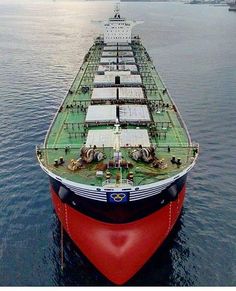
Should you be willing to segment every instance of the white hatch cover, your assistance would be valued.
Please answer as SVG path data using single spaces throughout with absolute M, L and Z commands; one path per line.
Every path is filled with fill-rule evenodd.
M 117 88 L 119 92 L 119 99 L 134 99 L 139 100 L 144 99 L 144 96 L 142 88 L 138 87 L 122 87 L 118 88 L 114 87 L 107 87 L 103 88 L 94 88 L 92 94 L 91 100 L 116 100 L 117 98 Z
M 117 71 L 117 64 L 100 64 L 98 68 L 98 72 L 113 71 Z M 128 64 L 120 64 L 122 65 L 118 65 L 118 69 L 121 71 L 125 71 L 127 70 L 133 72 L 137 72 L 138 70 L 136 65 Z
M 123 42 L 118 42 L 118 46 L 121 47 L 125 47 L 130 46 L 129 43 L 130 42 L 125 42 L 121 41 Z
M 131 46 L 127 45 L 121 45 L 123 46 L 118 46 L 118 50 L 121 51 L 126 50 L 127 51 L 131 51 L 132 50 Z
M 135 59 L 132 57 L 119 57 L 118 59 L 119 63 L 135 63 Z
M 119 57 L 133 57 L 133 52 L 131 51 L 119 51 L 118 54 Z
M 109 63 L 117 63 L 117 57 L 107 56 L 109 57 L 101 57 L 100 62 L 100 64 Z M 121 64 L 125 63 L 126 64 L 135 63 L 135 61 L 134 57 L 127 57 L 123 56 L 125 57 L 120 57 L 118 58 L 118 62 Z
M 140 145 L 142 145 L 144 147 L 149 147 L 150 145 L 149 137 L 148 135 L 148 131 L 145 129 L 122 129 L 121 132 L 121 136 L 120 143 L 121 147 L 131 146 L 132 147 L 137 147 Z
M 148 122 L 150 121 L 150 117 L 148 109 L 146 105 L 121 105 L 120 107 L 119 105 L 119 110 L 120 122 Z
M 115 83 L 115 76 L 111 75 L 110 75 L 104 74 L 106 75 L 95 75 L 94 82 L 94 84 L 101 84 L 105 85 L 110 84 L 114 85 Z
M 138 147 L 140 144 L 144 147 L 149 147 L 150 143 L 148 133 L 149 132 L 145 129 L 123 129 L 121 130 L 120 139 L 120 147 L 128 147 L 126 146 L 134 147 Z M 88 133 L 86 143 L 86 147 L 92 147 L 95 145 L 98 147 L 109 147 L 113 148 L 115 143 L 115 137 L 114 130 L 110 129 L 106 130 L 89 130 Z
M 132 72 L 137 72 L 138 70 L 136 65 L 128 64 L 120 64 L 122 65 L 118 65 L 119 70 L 128 70 Z
M 89 123 L 93 123 L 100 122 L 98 123 L 116 122 L 116 105 L 90 105 L 88 108 L 88 109 L 86 117 L 85 122 Z
M 108 43 L 107 41 L 105 45 L 109 47 L 117 46 L 117 42 L 113 42 L 109 41 Z
M 106 71 L 112 71 L 117 70 L 117 65 L 115 64 L 102 64 L 104 65 L 99 65 L 98 70 L 97 72 L 101 72 L 104 73 Z
M 142 82 L 140 75 L 134 75 L 130 74 L 130 71 L 106 71 L 104 75 L 95 75 L 94 82 L 94 84 L 113 84 L 113 86 L 116 82 L 115 81 L 116 77 L 119 77 L 119 84 L 141 84 Z
M 92 147 L 95 145 L 98 147 L 112 147 L 113 149 L 114 143 L 114 131 L 109 129 L 110 130 L 89 130 L 88 133 L 86 143 L 86 147 Z
M 108 45 L 104 46 L 103 50 L 106 51 L 114 51 L 115 50 L 116 51 L 117 50 L 117 46 L 111 46 Z
M 115 45 L 117 46 L 105 45 L 107 46 L 104 46 L 103 50 L 106 51 L 112 51 L 117 50 L 117 47 L 119 51 L 130 51 L 132 50 L 131 46 L 127 45 L 119 46 Z
M 103 52 L 102 53 L 102 57 L 116 57 L 117 56 L 117 52 L 115 51 L 105 51 Z
M 117 63 L 117 58 L 115 57 L 101 57 L 100 62 L 100 64 L 109 63 Z
M 119 99 L 144 99 L 144 96 L 142 88 L 138 87 L 122 87 L 120 88 L 119 89 Z
M 106 88 L 94 88 L 92 94 L 91 100 L 113 100 L 117 99 L 117 88 L 115 87 L 110 87 Z

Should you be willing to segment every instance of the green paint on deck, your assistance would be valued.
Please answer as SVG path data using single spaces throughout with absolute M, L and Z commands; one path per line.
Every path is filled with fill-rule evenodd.
M 98 169 L 98 163 L 94 162 L 75 172 L 70 171 L 67 167 L 71 159 L 78 159 L 80 156 L 80 150 L 86 140 L 88 129 L 114 129 L 113 125 L 88 126 L 85 124 L 86 110 L 91 101 L 91 97 L 94 86 L 93 81 L 98 68 L 102 52 L 103 44 L 97 41 L 90 49 L 60 109 L 57 114 L 45 140 L 42 159 L 42 163 L 55 174 L 72 181 L 88 185 L 96 185 L 101 186 L 105 180 L 95 176 Z M 158 102 L 168 104 L 168 107 L 163 108 L 159 106 L 158 110 L 149 110 L 152 116 L 152 120 L 156 123 L 154 130 L 149 125 L 139 127 L 148 129 L 150 137 L 150 142 L 156 147 L 156 156 L 160 159 L 164 159 L 168 166 L 167 168 L 163 170 L 151 167 L 149 164 L 134 161 L 130 156 L 131 148 L 121 148 L 123 158 L 133 164 L 132 169 L 122 169 L 121 172 L 125 180 L 129 171 L 134 171 L 134 185 L 147 184 L 162 180 L 175 175 L 191 164 L 193 152 L 187 133 L 180 120 L 168 91 L 164 93 L 165 87 L 154 67 L 152 62 L 145 49 L 141 43 L 137 44 L 131 44 L 136 62 L 139 66 L 139 72 L 141 76 L 145 93 L 148 101 Z M 106 163 L 113 157 L 114 150 L 110 148 L 101 149 L 105 154 L 107 158 L 101 162 Z M 62 166 L 56 167 L 53 166 L 55 159 L 59 159 L 62 156 L 66 162 Z M 182 165 L 179 167 L 169 161 L 174 156 L 181 159 Z M 109 169 L 114 178 L 119 169 Z M 83 86 L 89 87 L 89 92 L 85 93 L 81 91 Z M 65 146 L 71 146 L 70 150 L 66 155 L 65 150 Z M 126 129 L 137 128 L 133 125 L 127 125 Z M 169 145 L 171 149 L 169 153 L 167 149 Z M 80 108 L 83 104 L 83 110 Z

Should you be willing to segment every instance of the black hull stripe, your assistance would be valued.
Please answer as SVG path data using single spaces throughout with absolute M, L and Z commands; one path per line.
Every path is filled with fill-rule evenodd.
M 81 188 L 77 188 L 73 186 L 72 187 L 67 185 L 64 186 L 66 186 L 77 195 L 91 199 L 101 201 L 107 201 L 107 197 L 106 192 L 101 192 L 101 193 L 93 191 L 85 190 Z M 167 188 L 170 184 L 169 182 L 168 184 L 164 185 L 161 187 L 157 188 L 153 188 L 150 190 L 139 190 L 137 194 L 137 192 L 130 192 L 130 201 L 133 201 L 142 199 L 154 196 L 159 194 Z

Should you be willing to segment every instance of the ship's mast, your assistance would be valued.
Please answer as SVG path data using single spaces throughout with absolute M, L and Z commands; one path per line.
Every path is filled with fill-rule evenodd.
M 116 3 L 114 10 L 114 18 L 120 18 L 120 3 Z
M 114 126 L 115 128 L 114 133 L 115 137 L 114 142 L 114 147 L 113 147 L 115 151 L 119 153 L 120 151 L 120 133 L 121 135 L 120 124 L 118 122 L 117 120 L 117 122 Z
M 120 149 L 120 138 L 121 132 L 120 125 L 118 121 L 118 119 L 116 123 L 114 126 L 115 127 L 114 134 L 115 135 L 114 140 L 114 145 L 113 150 L 114 148 L 114 154 L 115 162 L 117 166 L 120 170 L 120 175 L 118 183 L 122 183 L 122 167 L 121 169 L 120 164 L 122 156 Z

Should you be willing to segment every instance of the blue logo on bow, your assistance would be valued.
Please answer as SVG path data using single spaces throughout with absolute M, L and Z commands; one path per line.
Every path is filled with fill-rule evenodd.
M 107 193 L 107 199 L 109 203 L 124 203 L 129 201 L 129 192 L 110 192 L 112 193 Z

